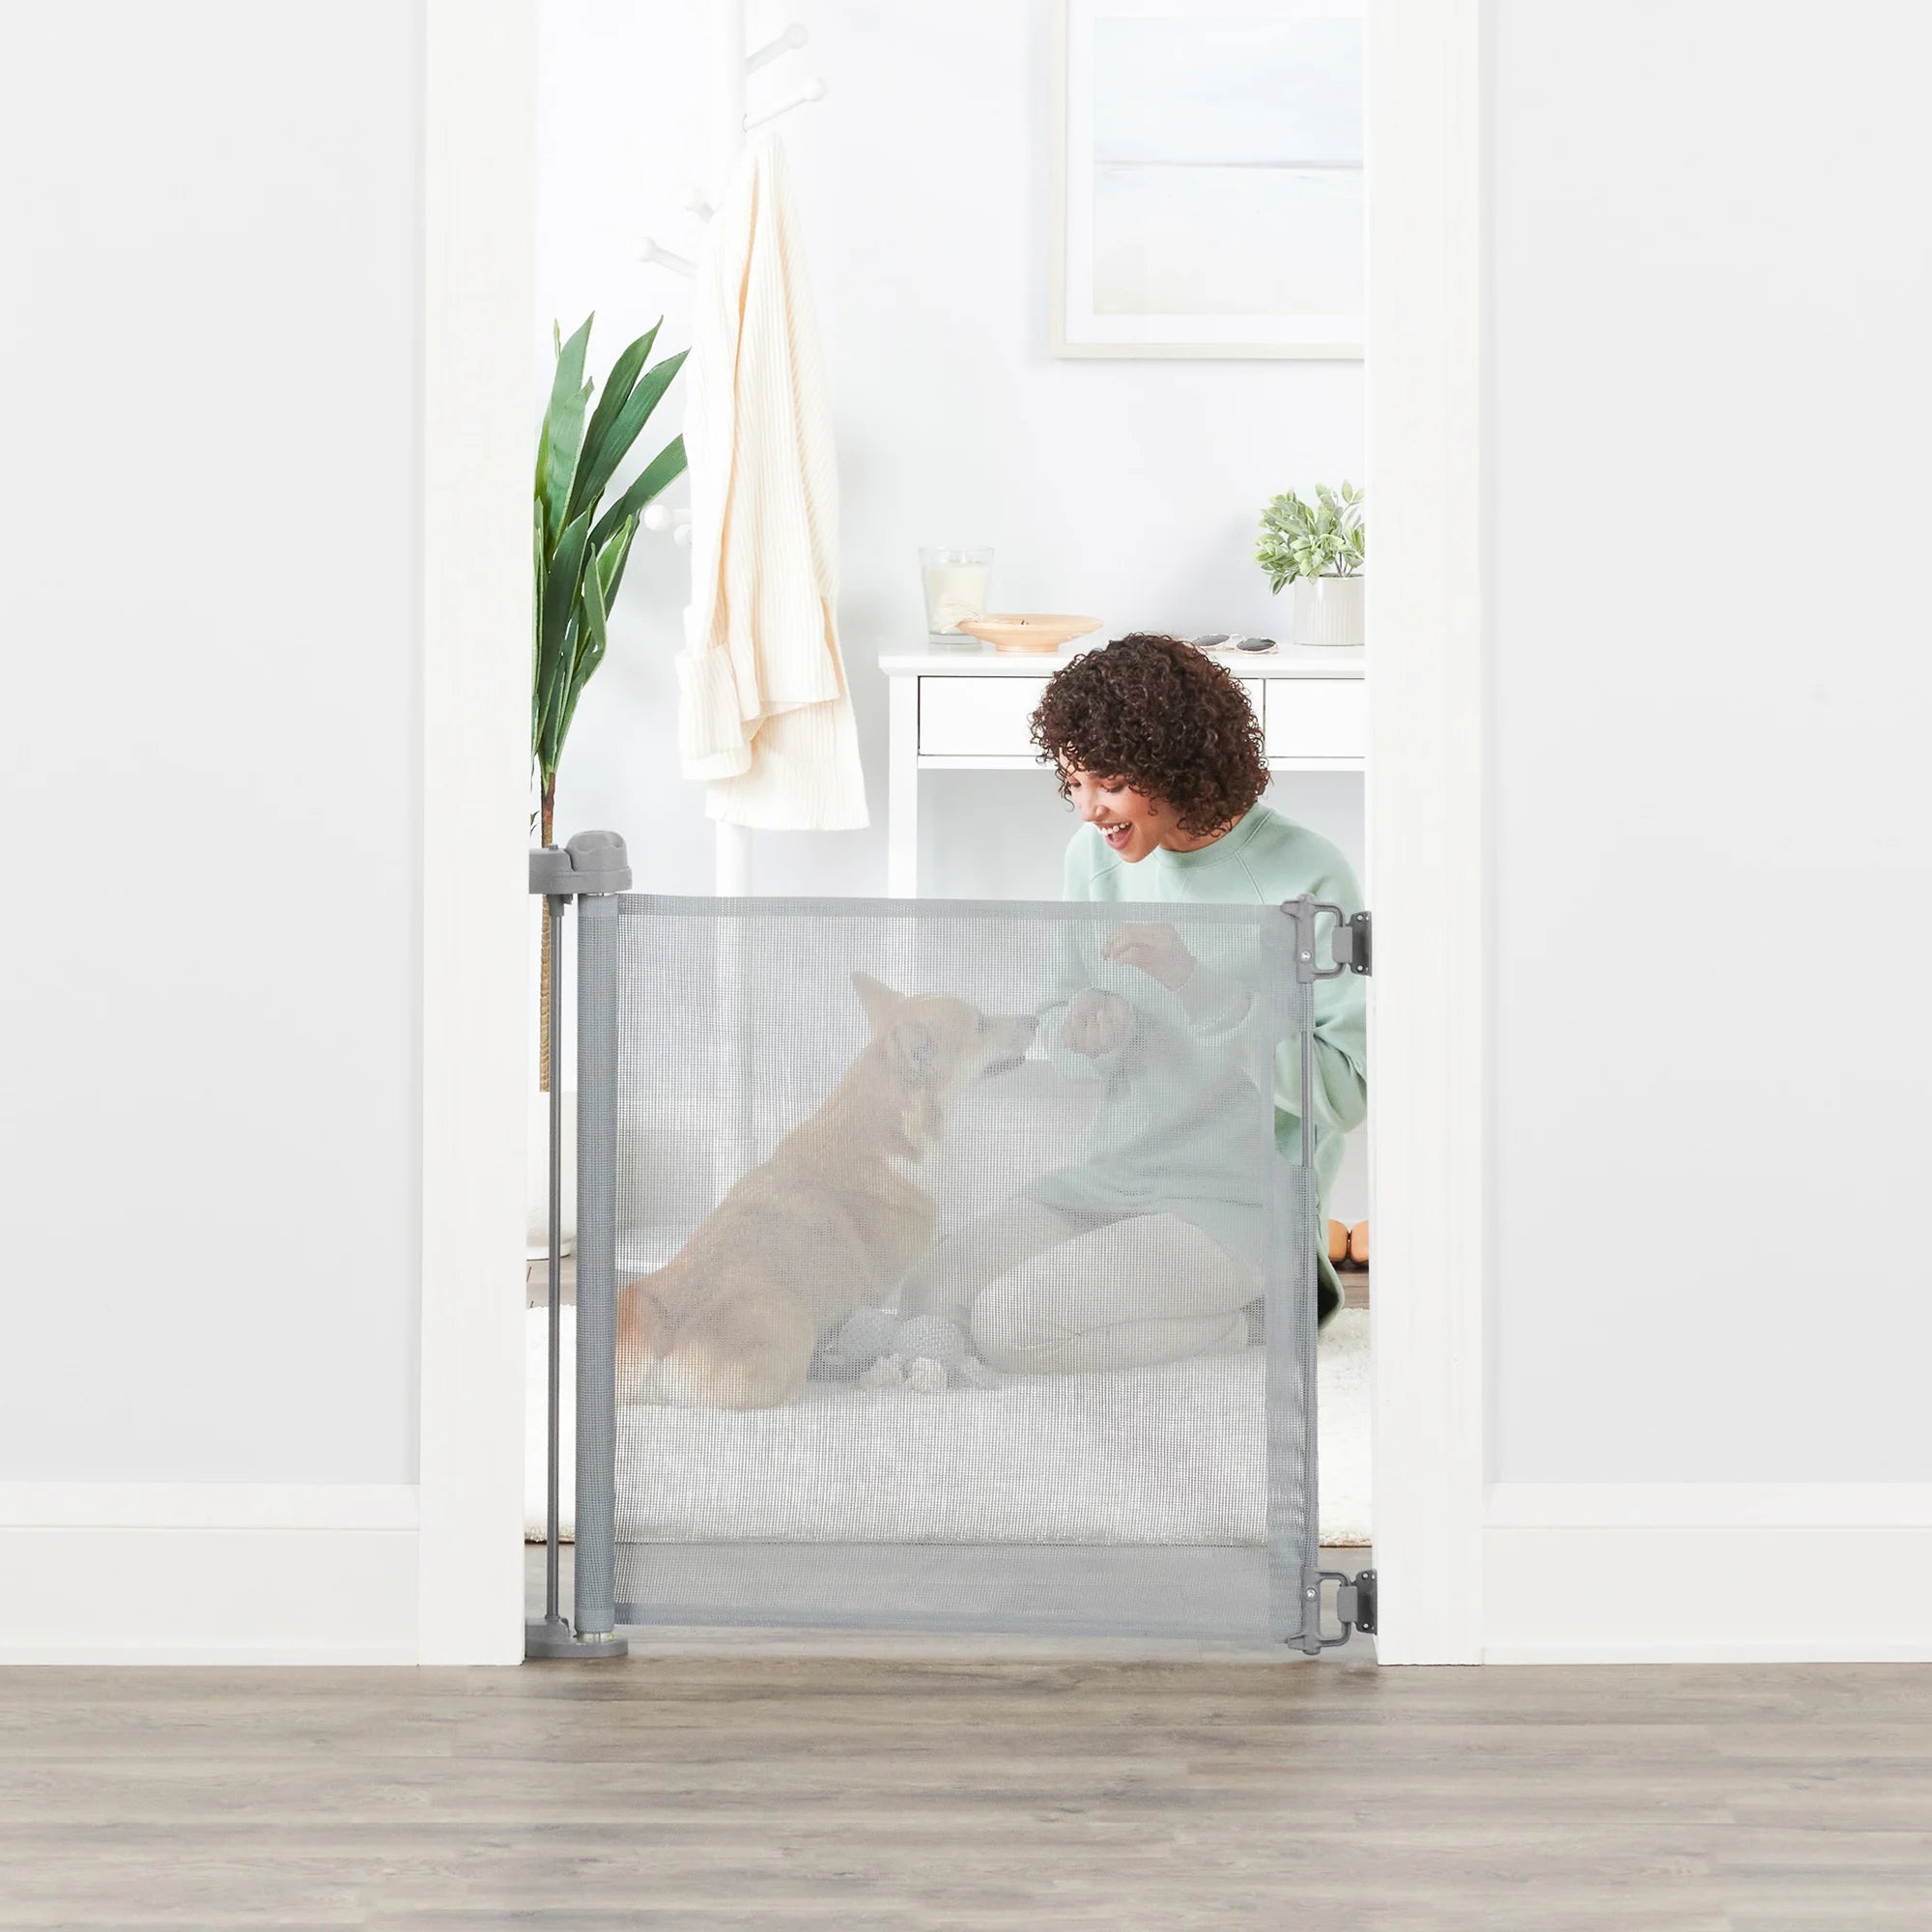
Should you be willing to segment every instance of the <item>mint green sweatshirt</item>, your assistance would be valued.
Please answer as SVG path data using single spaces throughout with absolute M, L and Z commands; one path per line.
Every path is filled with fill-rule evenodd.
M 1179 924 L 1197 965 L 1176 992 L 1137 969 L 1112 964 L 1099 956 L 1105 927 L 1073 929 L 1057 1006 L 1087 984 L 1122 994 L 1135 1009 L 1136 1038 L 1092 1062 L 1057 1046 L 1060 1012 L 1043 1016 L 1056 1062 L 1070 1077 L 1101 1078 L 1107 1087 L 1084 1161 L 1037 1179 L 1029 1195 L 1065 1212 L 1110 1219 L 1132 1213 L 1172 1212 L 1258 1266 L 1263 1249 L 1263 1217 L 1254 1165 L 1241 1149 L 1242 1120 L 1253 1118 L 1252 1042 L 1265 1020 L 1256 993 L 1259 964 L 1252 935 L 1235 929 L 1189 925 Z M 1159 918 L 1134 909 L 1164 904 L 1279 904 L 1305 893 L 1351 913 L 1363 907 L 1358 886 L 1342 854 L 1321 837 L 1259 804 L 1219 839 L 1191 852 L 1155 851 L 1135 865 L 1117 857 L 1092 827 L 1082 826 L 1066 848 L 1065 897 L 1122 904 L 1123 920 Z M 1343 1153 L 1343 1138 L 1366 1114 L 1365 988 L 1357 977 L 1347 975 L 1318 984 L 1314 1146 L 1323 1206 Z M 1275 1142 L 1288 1158 L 1299 1159 L 1299 1067 L 1291 1040 L 1274 1053 Z M 1322 1272 L 1333 1284 L 1322 1240 Z

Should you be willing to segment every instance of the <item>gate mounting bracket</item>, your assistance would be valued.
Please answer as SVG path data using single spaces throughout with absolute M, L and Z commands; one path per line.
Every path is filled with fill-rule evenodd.
M 1372 1568 L 1357 1573 L 1353 1579 L 1343 1584 L 1338 1592 L 1338 1615 L 1348 1628 L 1375 1635 L 1378 1628 L 1378 1573 Z
M 1302 1640 L 1302 1648 L 1314 1652 L 1346 1644 L 1356 1630 L 1374 1635 L 1378 1627 L 1378 1573 L 1369 1568 L 1350 1577 L 1344 1573 L 1321 1571 L 1314 1573 L 1313 1585 L 1304 1593 L 1312 1599 L 1311 1619 L 1315 1627 Z M 1320 1633 L 1320 1593 L 1323 1582 L 1333 1582 L 1336 1586 L 1335 1609 L 1342 1634 L 1330 1637 Z
M 1366 977 L 1372 973 L 1372 915 L 1367 909 L 1350 914 L 1335 903 L 1315 900 L 1308 895 L 1282 903 L 1281 911 L 1295 923 L 1295 980 L 1304 984 L 1352 974 Z M 1329 956 L 1333 963 L 1324 967 L 1317 963 L 1318 916 L 1331 914 L 1335 923 L 1329 934 Z
M 1350 973 L 1365 977 L 1373 974 L 1373 918 L 1369 911 L 1363 909 L 1337 923 L 1331 937 L 1331 954 L 1336 964 L 1347 968 Z

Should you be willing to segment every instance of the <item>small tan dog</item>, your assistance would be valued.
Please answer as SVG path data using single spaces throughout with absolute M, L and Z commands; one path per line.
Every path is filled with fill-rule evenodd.
M 776 1406 L 803 1388 L 815 1346 L 863 1305 L 880 1305 L 931 1244 L 937 1211 L 932 1200 L 904 1170 L 939 1138 L 950 1099 L 972 1082 L 1020 1064 L 1038 1025 L 1033 1016 L 988 1016 L 953 995 L 902 995 L 862 973 L 852 980 L 870 1025 L 871 1038 L 823 1104 L 781 1141 L 769 1159 L 742 1177 L 668 1264 L 618 1291 L 617 1338 L 620 1399 L 731 1408 Z

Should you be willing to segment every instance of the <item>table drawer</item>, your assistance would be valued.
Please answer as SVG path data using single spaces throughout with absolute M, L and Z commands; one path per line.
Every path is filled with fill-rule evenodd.
M 919 752 L 923 756 L 1020 756 L 1032 753 L 1028 722 L 1047 683 L 1044 676 L 923 676 L 919 681 Z
M 1270 758 L 1365 759 L 1368 742 L 1367 686 L 1362 679 L 1280 679 L 1268 681 L 1264 713 L 1264 753 Z
M 919 753 L 923 756 L 1029 756 L 1034 754 L 1028 723 L 1047 681 L 1044 676 L 984 675 L 951 677 L 936 675 L 919 679 Z M 1260 712 L 1264 707 L 1263 680 L 1240 680 L 1252 703 Z

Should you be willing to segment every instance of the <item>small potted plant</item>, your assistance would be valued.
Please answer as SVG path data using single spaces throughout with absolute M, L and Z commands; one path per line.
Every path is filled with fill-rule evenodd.
M 1264 512 L 1256 555 L 1277 595 L 1290 582 L 1295 585 L 1292 639 L 1296 645 L 1361 646 L 1364 641 L 1364 533 L 1361 493 L 1345 480 L 1338 491 L 1319 484 L 1312 506 L 1291 491 L 1274 497 Z

